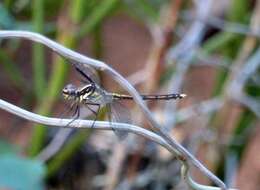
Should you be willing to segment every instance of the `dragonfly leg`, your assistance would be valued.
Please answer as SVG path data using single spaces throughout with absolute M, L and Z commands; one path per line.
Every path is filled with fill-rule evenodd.
M 90 77 L 79 68 L 77 66 L 75 67 L 78 72 L 84 77 L 85 77 L 86 80 L 91 83 L 94 83 Z
M 64 107 L 68 108 L 64 110 L 59 116 L 59 118 L 62 118 L 68 114 L 71 113 L 71 112 L 73 109 L 75 105 L 75 102 L 73 102 L 73 104 L 72 102 L 70 106 L 65 105 L 67 106 Z
M 78 106 L 77 104 L 75 111 L 73 115 L 75 116 L 75 115 L 77 116 L 73 118 L 65 127 L 67 127 L 77 119 L 79 118 L 80 114 L 79 104 Z M 72 106 L 72 108 L 73 108 L 73 107 Z
M 93 124 L 92 123 L 91 128 L 93 128 L 96 121 L 98 117 L 98 114 L 100 110 L 100 104 L 96 104 L 92 103 L 90 105 L 90 103 L 86 105 L 91 112 L 95 115 L 95 118 Z M 97 106 L 97 108 L 98 106 L 97 111 L 93 110 L 89 105 Z

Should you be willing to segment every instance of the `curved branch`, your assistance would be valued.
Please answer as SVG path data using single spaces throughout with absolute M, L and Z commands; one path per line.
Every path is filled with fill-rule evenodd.
M 94 129 L 103 130 L 113 130 L 111 127 L 110 122 L 104 121 L 96 121 L 94 126 L 92 126 L 93 122 L 93 120 L 86 120 L 78 119 L 72 122 L 69 126 L 67 124 L 72 121 L 70 119 L 52 118 L 36 114 L 23 109 L 8 102 L 1 99 L 0 100 L 0 108 L 8 112 L 18 116 L 24 119 L 41 124 L 51 126 L 69 128 L 85 128 L 87 129 L 93 127 Z M 151 140 L 164 147 L 172 153 L 173 153 L 177 156 L 180 154 L 174 150 L 163 138 L 156 134 L 150 131 L 140 127 L 133 125 L 125 123 L 113 123 L 113 128 L 117 129 L 115 130 L 120 130 L 133 133 L 139 135 L 140 135 Z
M 24 119 L 34 122 L 50 126 L 60 127 L 73 128 L 83 128 L 88 129 L 92 128 L 100 130 L 113 130 L 109 122 L 103 121 L 96 121 L 94 126 L 92 126 L 94 120 L 84 120 L 78 119 L 76 120 L 68 126 L 67 124 L 72 120 L 70 119 L 53 118 L 39 115 L 28 111 L 16 106 L 1 99 L 0 100 L 0 108 L 8 112 L 18 116 Z M 133 133 L 144 137 L 162 146 L 172 153 L 178 157 L 182 155 L 178 152 L 171 146 L 160 136 L 150 131 L 140 127 L 134 125 L 123 123 L 113 123 L 113 127 L 117 130 L 120 130 Z M 187 183 L 191 186 L 198 190 L 202 189 L 202 190 L 206 189 L 213 190 L 221 190 L 221 188 L 201 185 L 193 181 L 188 172 L 188 163 L 183 161 L 183 166 L 186 172 L 182 173 L 184 179 L 188 179 Z
M 105 72 L 108 74 L 116 81 L 127 91 L 132 95 L 135 101 L 147 118 L 150 123 L 156 131 L 171 148 L 175 153 L 177 152 L 180 154 L 179 159 L 183 160 L 183 161 L 192 163 L 195 166 L 221 188 L 226 190 L 226 185 L 218 178 L 212 173 L 202 164 L 190 153 L 181 145 L 177 141 L 171 137 L 165 129 L 161 128 L 159 124 L 155 120 L 139 94 L 133 86 L 117 72 L 103 62 L 93 59 L 87 57 L 83 55 L 69 49 L 39 34 L 31 32 L 21 31 L 0 31 L 0 38 L 22 38 L 31 40 L 37 42 L 41 43 L 50 48 L 57 53 L 62 56 L 72 61 L 77 62 L 77 64 L 86 64 L 91 66 L 97 69 Z M 91 121 L 83 120 L 79 120 L 73 124 L 80 125 L 75 127 L 80 127 L 84 123 L 86 126 Z M 103 123 L 99 123 L 102 129 L 106 129 L 105 124 Z M 58 122 L 52 118 L 51 123 Z M 126 130 L 130 130 L 127 128 L 121 128 L 121 130 Z M 61 123 L 61 119 L 57 119 L 60 121 Z M 66 122 L 63 119 L 62 122 Z M 43 119 L 42 117 L 38 119 Z

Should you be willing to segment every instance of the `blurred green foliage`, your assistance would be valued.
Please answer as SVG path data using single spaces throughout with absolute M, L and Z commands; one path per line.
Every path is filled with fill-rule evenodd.
M 94 54 L 97 58 L 102 56 L 102 45 L 101 32 L 103 24 L 107 18 L 116 14 L 123 12 L 142 22 L 147 25 L 153 24 L 157 24 L 161 9 L 170 2 L 166 0 L 127 0 L 123 1 L 117 0 L 78 0 L 72 1 L 54 0 L 36 0 L 32 2 L 27 0 L 4 0 L 0 5 L 0 29 L 23 29 L 35 31 L 43 34 L 55 40 L 69 48 L 76 49 L 80 44 L 82 39 L 87 36 L 93 37 L 93 44 Z M 32 50 L 28 50 L 32 61 L 27 62 L 31 63 L 32 73 L 32 85 L 28 83 L 20 66 L 15 63 L 16 51 L 21 47 L 21 43 L 16 41 L 11 40 L 4 43 L 4 48 L 0 48 L 0 65 L 13 87 L 21 92 L 21 102 L 25 102 L 28 98 L 33 102 L 34 108 L 39 113 L 46 115 L 52 115 L 53 109 L 60 97 L 60 91 L 68 78 L 69 66 L 63 58 L 52 58 L 51 68 L 48 70 L 46 63 L 47 62 L 45 49 L 40 44 L 34 44 Z M 6 187 L 17 188 L 10 183 L 7 177 L 17 180 L 14 184 L 18 184 L 25 189 L 42 189 L 42 180 L 44 175 L 53 176 L 72 156 L 84 143 L 90 135 L 89 131 L 82 131 L 78 130 L 68 141 L 64 147 L 60 150 L 54 158 L 50 160 L 46 166 L 39 161 L 22 158 L 16 154 L 11 144 L 0 142 L 0 187 L 6 183 Z M 203 52 L 208 55 L 215 53 L 219 53 L 228 59 L 235 59 L 244 41 L 244 36 L 221 31 L 206 39 L 201 45 Z M 252 125 L 256 118 L 254 114 L 246 108 L 241 115 L 239 121 L 227 150 L 226 155 L 235 153 L 240 159 L 248 140 L 248 133 L 246 132 Z M 228 21 L 248 24 L 252 13 L 251 8 L 246 0 L 232 0 L 232 5 L 227 16 Z M 33 158 L 38 155 L 46 144 L 48 129 L 41 125 L 34 125 L 30 146 L 27 153 Z M 230 72 L 219 69 L 217 74 L 218 76 L 214 85 L 214 89 L 213 96 L 223 96 L 223 88 Z M 247 86 L 247 93 L 258 98 L 260 94 L 259 86 L 252 83 Z M 169 68 L 161 80 L 163 85 L 174 73 L 174 68 Z M 233 145 L 241 136 L 245 136 L 241 145 Z M 5 176 L 1 172 L 5 172 L 6 170 L 13 171 L 14 176 Z M 64 19 L 70 26 L 63 26 L 59 23 Z M 20 175 L 24 176 L 25 181 L 19 181 Z M 20 173 L 14 172 L 16 168 L 19 168 Z M 211 118 L 214 124 L 215 115 Z M 10 150 L 11 154 L 4 154 Z

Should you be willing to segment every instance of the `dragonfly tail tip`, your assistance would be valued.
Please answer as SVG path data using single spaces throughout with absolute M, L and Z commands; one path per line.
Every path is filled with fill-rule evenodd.
M 186 94 L 180 94 L 180 98 L 183 98 L 187 96 Z

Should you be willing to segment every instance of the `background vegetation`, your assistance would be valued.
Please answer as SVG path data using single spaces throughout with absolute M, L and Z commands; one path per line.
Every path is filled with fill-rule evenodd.
M 259 189 L 260 167 L 258 149 L 260 132 L 259 128 L 260 106 L 260 79 L 259 75 L 260 55 L 259 42 L 260 32 L 260 0 L 240 0 L 221 1 L 205 0 L 87 0 L 55 0 L 2 0 L 0 4 L 0 30 L 26 30 L 38 32 L 57 41 L 67 47 L 78 51 L 91 57 L 103 60 L 121 73 L 143 93 L 171 93 L 176 92 L 185 93 L 189 96 L 183 100 L 175 102 L 148 103 L 159 122 L 168 129 L 171 134 L 229 186 L 241 189 Z M 119 141 L 113 133 L 73 129 L 55 129 L 27 122 L 0 110 L 0 188 L 21 189 L 150 189 L 156 190 L 189 188 L 180 178 L 180 166 L 174 157 L 163 149 L 140 137 L 130 135 L 125 141 Z M 1 98 L 26 109 L 46 116 L 61 116 L 66 108 L 61 96 L 61 91 L 65 84 L 70 82 L 81 85 L 77 75 L 63 59 L 41 45 L 22 40 L 0 40 L 0 92 Z M 136 125 L 149 128 L 144 118 L 140 116 L 139 111 L 134 104 L 126 104 L 132 112 L 132 119 Z M 111 91 L 121 91 L 109 77 L 100 75 L 104 87 Z M 197 182 L 205 184 L 212 183 L 194 168 L 193 175 Z

